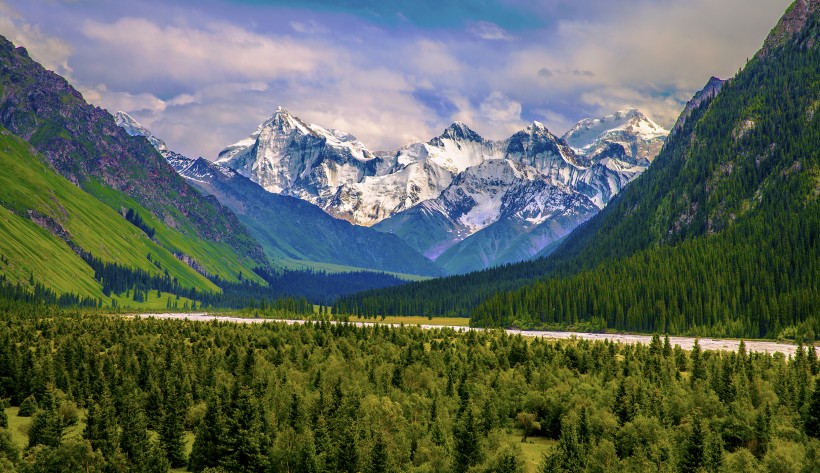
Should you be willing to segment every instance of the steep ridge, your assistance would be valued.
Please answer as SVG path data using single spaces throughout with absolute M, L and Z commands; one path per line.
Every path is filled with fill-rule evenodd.
M 268 192 L 259 185 L 231 169 L 200 158 L 194 160 L 169 150 L 166 144 L 124 112 L 117 112 L 117 118 L 130 134 L 149 137 L 154 145 L 189 183 L 208 195 L 212 195 L 236 214 L 263 246 L 269 258 L 274 261 L 284 258 L 386 271 L 433 276 L 440 275 L 442 271 L 395 236 L 380 233 L 370 228 L 356 226 L 327 214 L 313 204 L 297 198 Z
M 162 277 L 166 270 L 170 278 L 176 278 L 183 287 L 216 292 L 219 288 L 177 258 L 150 238 L 145 231 L 128 222 L 123 215 L 108 207 L 61 176 L 28 144 L 13 135 L 6 129 L 0 128 L 0 166 L 4 171 L 0 176 L 0 251 L 5 261 L 0 270 L 6 281 L 30 286 L 32 279 L 59 293 L 71 293 L 96 299 L 106 306 L 111 304 L 113 295 L 105 294 L 91 267 L 82 258 L 79 252 L 84 251 L 105 262 L 116 263 Z M 144 209 L 140 209 L 143 215 L 148 215 Z
M 687 103 L 683 111 L 677 120 L 672 130 L 673 134 L 682 128 L 684 123 L 692 113 L 696 109 L 701 106 L 704 102 L 712 100 L 720 91 L 726 81 L 720 79 L 715 77 L 711 77 L 706 86 L 700 91 L 690 100 Z
M 239 272 L 252 275 L 254 267 L 268 264 L 261 247 L 240 223 L 232 213 L 213 200 L 204 198 L 173 171 L 146 139 L 131 137 L 117 125 L 110 114 L 85 102 L 82 96 L 61 77 L 45 69 L 30 58 L 24 48 L 16 48 L 4 38 L 0 38 L 0 124 L 30 143 L 64 176 L 116 210 L 137 204 L 156 216 L 164 225 L 155 237 L 163 246 L 209 274 L 236 282 Z
M 712 99 L 704 99 L 671 137 L 651 168 L 629 186 L 600 213 L 578 229 L 547 259 L 425 285 L 411 285 L 396 291 L 375 292 L 341 301 L 338 310 L 365 313 L 397 313 L 400 306 L 417 313 L 470 313 L 476 325 L 544 325 L 680 333 L 745 337 L 814 337 L 820 328 L 815 309 L 820 301 L 820 203 L 820 120 L 817 116 L 820 78 L 820 2 L 800 0 L 790 7 L 757 56 Z M 502 292 L 474 306 L 493 291 L 492 280 L 515 284 L 547 275 L 551 278 L 510 292 Z

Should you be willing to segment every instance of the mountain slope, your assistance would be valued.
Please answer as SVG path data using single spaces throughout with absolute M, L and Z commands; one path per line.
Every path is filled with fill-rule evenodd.
M 294 197 L 278 195 L 266 191 L 243 176 L 199 158 L 180 173 L 206 193 L 216 196 L 219 201 L 233 210 L 263 245 L 269 257 L 275 260 L 285 258 L 335 264 L 361 268 L 421 275 L 441 275 L 441 270 L 394 236 L 380 233 L 370 228 L 360 227 L 330 216 L 314 205 Z
M 216 292 L 219 288 L 149 238 L 143 230 L 128 222 L 124 216 L 111 209 L 58 174 L 27 144 L 0 127 L 0 204 L 3 222 L 0 226 L 0 252 L 11 262 L 4 265 L 3 272 L 9 281 L 28 284 L 30 277 L 59 293 L 73 292 L 83 297 L 94 297 L 109 304 L 110 299 L 103 294 L 101 285 L 94 278 L 94 272 L 74 249 L 83 250 L 105 262 L 115 263 L 160 276 L 167 270 L 172 278 L 177 278 L 183 287 Z
M 194 160 L 168 150 L 166 144 L 124 112 L 116 112 L 117 122 L 126 128 L 129 134 L 146 136 L 180 174 L 205 194 L 214 196 L 224 205 L 232 210 L 260 242 L 271 260 L 290 259 L 420 275 L 441 275 L 440 269 L 410 248 L 397 237 L 380 233 L 370 228 L 356 226 L 331 216 L 309 202 L 293 197 L 268 192 L 259 185 L 235 171 L 201 158 Z
M 85 102 L 81 95 L 62 78 L 44 68 L 30 58 L 24 48 L 16 48 L 6 40 L 0 37 L 0 124 L 30 143 L 64 176 L 116 210 L 128 205 L 130 198 L 165 224 L 156 237 L 161 244 L 209 273 L 230 281 L 237 281 L 239 271 L 251 275 L 254 267 L 268 264 L 262 249 L 232 214 L 214 201 L 204 198 L 176 174 L 144 138 L 131 137 L 116 124 L 110 114 Z
M 475 325 L 570 325 L 584 323 L 586 327 L 750 337 L 814 336 L 820 329 L 816 308 L 820 302 L 820 182 L 820 116 L 820 43 L 820 1 L 799 0 L 789 9 L 759 53 L 737 76 L 725 84 L 713 100 L 705 99 L 671 137 L 651 168 L 618 195 L 606 209 L 577 230 L 548 259 L 425 285 L 411 285 L 396 291 L 375 292 L 341 301 L 338 310 L 383 313 L 406 311 L 449 314 L 470 311 Z M 545 276 L 550 278 L 514 291 L 500 293 L 481 303 L 490 293 L 494 280 L 513 285 Z
M 527 260 L 567 235 L 576 227 L 600 211 L 587 197 L 565 186 L 552 184 L 541 179 L 518 187 L 507 193 L 501 207 L 501 217 L 490 225 L 471 235 L 450 248 L 436 259 L 436 263 L 452 274 L 460 274 L 495 266 Z

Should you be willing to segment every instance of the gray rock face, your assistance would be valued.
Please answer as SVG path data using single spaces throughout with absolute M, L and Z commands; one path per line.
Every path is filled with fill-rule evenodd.
M 727 81 L 712 76 L 705 87 L 694 95 L 692 99 L 688 101 L 672 130 L 673 134 L 674 133 L 681 129 L 686 121 L 689 117 L 694 109 L 698 108 L 703 102 L 713 99 L 720 91 Z

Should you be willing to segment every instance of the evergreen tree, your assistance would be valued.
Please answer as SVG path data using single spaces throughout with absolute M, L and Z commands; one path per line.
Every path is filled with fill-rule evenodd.
M 119 430 L 116 417 L 116 411 L 109 393 L 107 389 L 100 400 L 100 404 L 89 400 L 86 417 L 86 425 L 82 435 L 85 439 L 89 440 L 94 450 L 98 450 L 103 454 L 105 458 L 113 458 L 118 449 L 119 443 Z
M 192 472 L 199 473 L 206 468 L 219 466 L 220 459 L 224 456 L 223 445 L 226 434 L 226 421 L 219 396 L 215 394 L 209 398 L 205 415 L 197 430 L 188 466 Z
M 120 445 L 121 449 L 129 463 L 134 468 L 138 468 L 147 463 L 148 455 L 151 451 L 152 446 L 148 434 L 148 426 L 142 405 L 136 393 L 131 390 L 131 394 L 127 394 L 123 400 L 123 405 L 121 414 L 118 422 L 121 427 L 120 440 Z
M 172 468 L 177 468 L 187 464 L 187 460 L 185 456 L 185 442 L 184 435 L 183 414 L 179 409 L 180 402 L 170 402 L 164 410 L 162 422 L 160 426 L 160 445 L 165 454 L 168 461 Z
M 704 465 L 704 446 L 705 440 L 701 418 L 695 418 L 693 421 L 692 430 L 683 448 L 680 467 L 683 472 L 696 472 L 700 467 Z
M 252 390 L 246 386 L 237 386 L 234 390 L 231 401 L 231 412 L 228 418 L 226 439 L 222 442 L 226 445 L 225 455 L 219 465 L 229 471 L 242 473 L 249 472 L 264 471 L 267 465 L 267 457 L 270 441 L 264 426 L 263 416 Z
M 30 427 L 28 435 L 29 439 L 28 447 L 29 449 L 37 445 L 43 445 L 49 447 L 57 447 L 60 443 L 64 426 L 62 424 L 56 408 L 52 393 L 49 390 L 44 397 L 42 408 L 35 414 Z
M 38 408 L 37 402 L 33 394 L 25 398 L 21 404 L 18 413 L 18 417 L 29 417 L 35 414 Z
M 382 435 L 376 434 L 371 452 L 369 464 L 367 469 L 367 473 L 386 473 L 388 465 L 387 450 Z
M 471 407 L 467 406 L 456 426 L 453 433 L 455 438 L 455 471 L 460 473 L 468 471 L 471 467 L 479 462 L 481 458 L 481 446 L 479 440 L 479 429 L 474 417 Z
M 702 351 L 698 340 L 696 338 L 690 355 L 691 363 L 691 373 L 690 375 L 692 383 L 694 383 L 699 380 L 704 380 L 706 377 L 706 369 Z
M 811 398 L 805 423 L 805 430 L 807 435 L 820 440 L 820 379 L 815 380 L 815 381 L 814 391 Z

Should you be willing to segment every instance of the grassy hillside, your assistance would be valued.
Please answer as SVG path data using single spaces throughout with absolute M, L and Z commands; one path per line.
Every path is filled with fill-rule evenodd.
M 105 261 L 140 269 L 153 274 L 161 274 L 165 269 L 185 287 L 194 287 L 201 290 L 219 291 L 218 287 L 178 259 L 161 245 L 153 241 L 140 229 L 130 223 L 120 214 L 82 190 L 52 170 L 36 153 L 31 146 L 2 129 L 0 133 L 0 166 L 4 171 L 0 176 L 0 203 L 3 207 L 3 241 L 0 245 L 4 254 L 15 263 L 13 271 L 5 270 L 8 278 L 24 281 L 33 273 L 36 280 L 59 292 L 76 292 L 97 297 L 102 295 L 100 287 L 93 279 L 93 272 L 69 246 L 74 245 Z M 158 235 L 174 235 L 173 231 L 153 219 L 148 212 L 143 211 L 150 225 L 156 225 Z M 116 191 L 108 189 L 109 195 L 115 195 Z M 147 257 L 150 252 L 152 261 Z
M 242 274 L 243 280 L 265 285 L 265 281 L 252 271 L 256 266 L 253 261 L 236 257 L 236 253 L 229 244 L 199 239 L 192 236 L 194 229 L 179 228 L 175 230 L 171 228 L 141 205 L 135 200 L 122 193 L 94 181 L 86 185 L 86 189 L 95 197 L 113 209 L 133 209 L 143 217 L 147 225 L 156 229 L 155 241 L 172 253 L 189 255 L 207 274 L 217 275 L 224 280 L 232 282 L 238 282 L 238 274 Z
M 171 251 L 185 253 L 207 272 L 230 282 L 239 282 L 239 272 L 249 276 L 257 266 L 265 266 L 269 263 L 259 244 L 231 212 L 214 199 L 203 196 L 178 175 L 144 137 L 130 137 L 107 111 L 91 105 L 63 78 L 47 70 L 30 58 L 24 48 L 17 48 L 0 36 L 0 124 L 36 148 L 60 174 L 118 211 L 125 207 L 136 208 L 136 203 L 147 211 L 139 213 L 146 218 L 149 212 L 165 225 L 154 223 L 157 228 L 157 239 Z
M 46 282 L 51 288 L 60 293 L 75 292 L 84 297 L 103 298 L 102 288 L 94 278 L 93 270 L 61 240 L 27 219 L 16 215 L 4 207 L 0 207 L 0 264 L 0 273 L 4 274 L 9 281 L 27 284 L 31 276 L 37 281 Z

